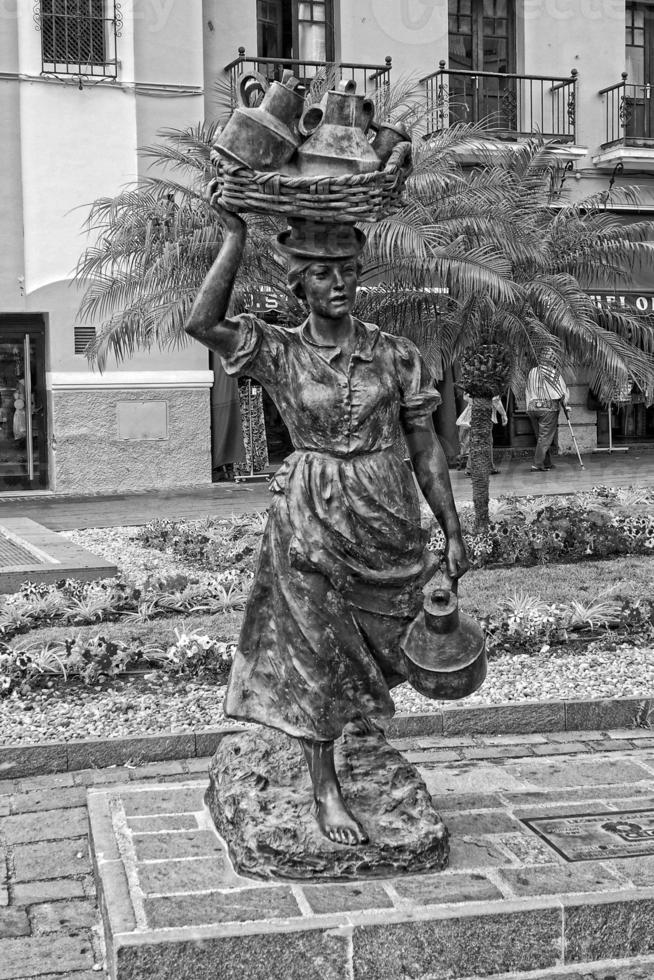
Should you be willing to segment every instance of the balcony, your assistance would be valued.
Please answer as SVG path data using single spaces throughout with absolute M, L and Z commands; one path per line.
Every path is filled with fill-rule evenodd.
M 441 61 L 437 71 L 421 79 L 420 83 L 424 88 L 427 112 L 427 128 L 433 135 L 457 123 L 480 123 L 496 138 L 515 142 L 538 133 L 548 140 L 555 140 L 569 148 L 568 156 L 575 156 L 573 149 L 576 139 L 576 102 L 578 73 L 574 68 L 568 78 L 446 69 L 446 61 Z
M 623 169 L 654 169 L 654 87 L 649 84 L 636 85 L 627 83 L 628 74 L 624 72 L 619 83 L 599 91 L 604 103 L 604 138 L 598 154 L 593 158 L 593 163 L 599 168 L 612 169 L 621 164 Z
M 322 90 L 335 87 L 341 80 L 354 80 L 357 85 L 357 93 L 377 98 L 389 87 L 392 62 L 391 56 L 387 56 L 383 65 L 374 65 L 344 62 L 332 63 L 318 61 L 280 58 L 246 57 L 245 48 L 240 47 L 238 57 L 224 67 L 229 79 L 232 109 L 238 107 L 238 82 L 240 75 L 255 71 L 260 74 L 268 81 L 281 81 L 284 71 L 291 70 L 307 90 L 316 77 Z

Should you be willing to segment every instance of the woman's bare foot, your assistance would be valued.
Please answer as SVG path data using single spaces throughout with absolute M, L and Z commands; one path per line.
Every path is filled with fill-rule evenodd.
M 320 830 L 326 837 L 334 842 L 345 845 L 359 845 L 368 843 L 369 838 L 361 826 L 349 812 L 340 793 L 336 792 L 325 793 L 322 799 L 316 799 L 317 815 L 317 820 Z

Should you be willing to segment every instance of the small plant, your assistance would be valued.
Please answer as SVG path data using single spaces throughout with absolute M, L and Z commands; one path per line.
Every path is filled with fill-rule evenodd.
M 206 675 L 218 679 L 223 679 L 231 667 L 235 645 L 216 640 L 199 631 L 187 632 L 175 629 L 176 640 L 167 650 L 163 666 L 172 673 L 184 676 Z

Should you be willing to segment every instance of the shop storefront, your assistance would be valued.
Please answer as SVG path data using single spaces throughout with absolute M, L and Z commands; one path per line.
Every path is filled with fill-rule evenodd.
M 47 459 L 47 401 L 45 395 L 45 328 L 42 316 L 18 315 L 0 315 L 0 492 L 42 489 L 48 486 Z
M 640 390 L 635 386 L 627 386 L 622 392 L 616 392 L 616 398 L 610 405 L 598 402 L 591 389 L 588 395 L 587 407 L 597 412 L 597 447 L 608 447 L 609 445 L 654 444 L 654 405 L 647 406 L 652 394 Z M 643 290 L 633 291 L 610 292 L 598 291 L 591 294 L 591 299 L 599 308 L 614 309 L 644 315 L 654 315 L 654 292 Z

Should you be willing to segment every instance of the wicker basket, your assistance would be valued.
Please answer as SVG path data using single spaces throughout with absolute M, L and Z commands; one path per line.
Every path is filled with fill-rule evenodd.
M 228 162 L 214 151 L 212 156 L 217 165 L 217 176 L 219 183 L 219 201 L 230 211 L 271 214 L 325 221 L 332 220 L 342 223 L 375 222 L 401 207 L 403 186 L 411 169 L 411 144 L 407 142 L 396 145 L 384 170 L 363 174 L 351 174 L 336 176 L 292 176 L 274 172 L 259 172 Z

